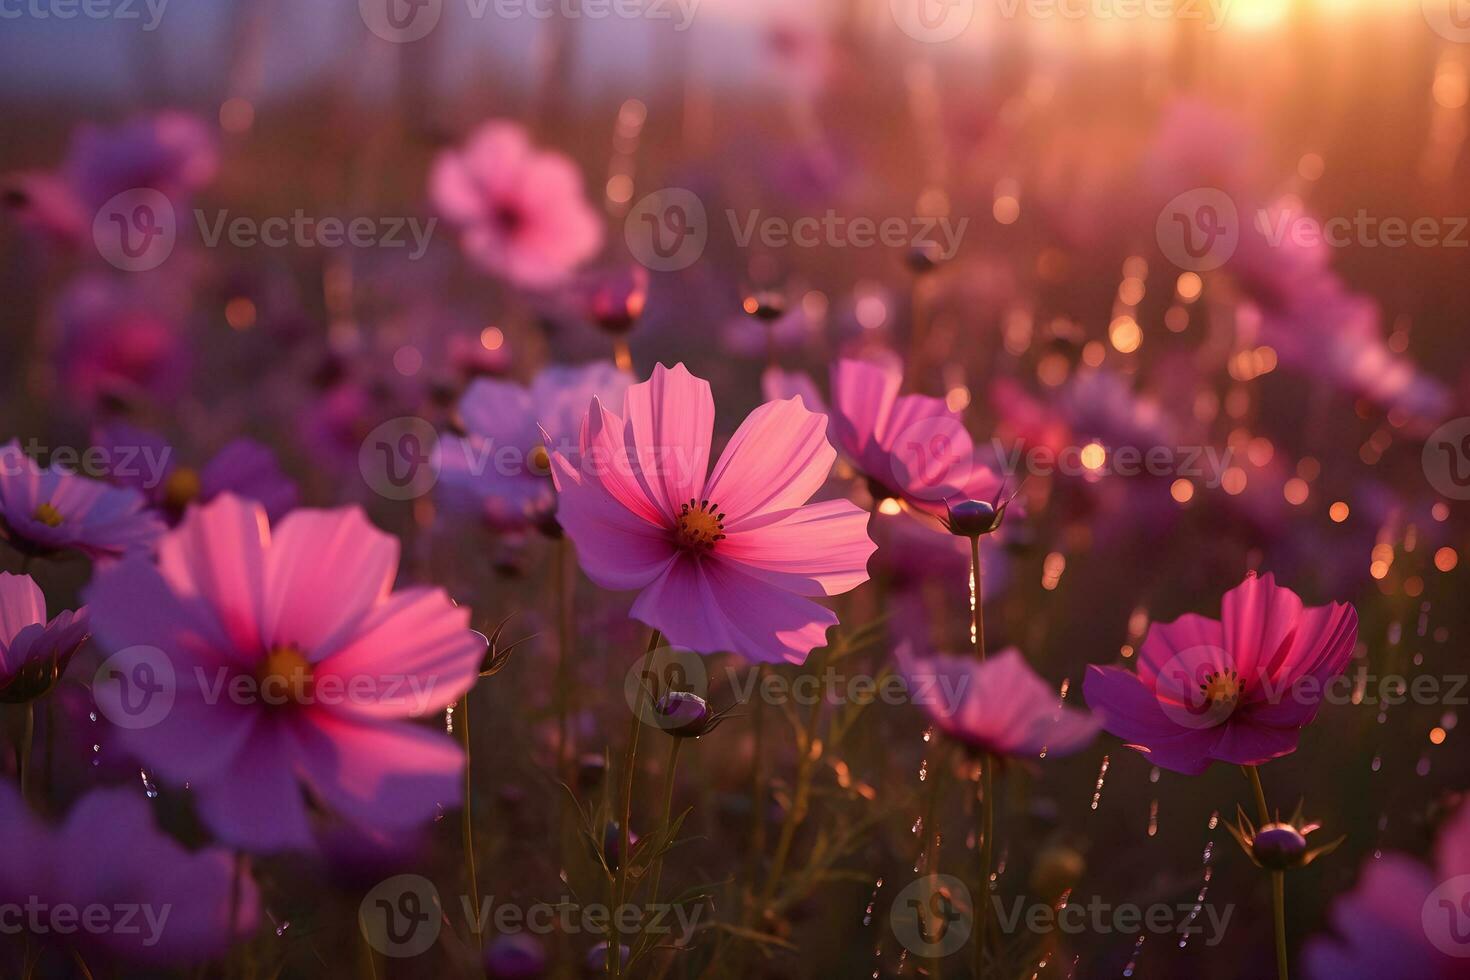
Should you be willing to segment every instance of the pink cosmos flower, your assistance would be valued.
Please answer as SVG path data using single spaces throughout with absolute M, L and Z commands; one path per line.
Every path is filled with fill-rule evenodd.
M 1100 724 L 1088 711 L 1062 706 L 1059 694 L 1038 676 L 1016 648 L 1007 648 L 981 661 L 972 656 L 935 655 L 914 657 L 904 646 L 897 654 L 901 669 L 914 696 L 945 735 L 977 751 L 1015 757 L 1059 756 L 1071 754 L 1087 746 L 1096 735 Z
M 1439 830 L 1432 868 L 1402 853 L 1391 852 L 1365 862 L 1356 890 L 1336 900 L 1329 917 L 1335 934 L 1316 937 L 1307 943 L 1302 957 L 1306 974 L 1315 980 L 1462 980 L 1470 976 L 1470 804 L 1462 804 Z
M 417 587 L 392 592 L 400 542 L 370 525 L 360 508 L 293 511 L 272 530 L 260 505 L 226 494 L 190 512 L 161 542 L 157 567 L 142 561 L 126 561 L 99 575 L 87 592 L 95 629 L 123 679 L 150 675 L 174 691 L 172 706 L 153 724 L 124 730 L 130 750 L 164 781 L 191 784 L 203 820 L 226 842 L 259 852 L 308 847 L 312 840 L 303 788 L 319 806 L 369 829 L 403 830 L 431 819 L 437 806 L 458 802 L 463 753 L 451 738 L 405 720 L 433 714 L 463 695 L 475 681 L 486 640 L 468 628 L 469 611 L 456 606 L 440 588 Z M 101 687 L 95 693 L 109 718 L 151 710 L 136 690 Z
M 75 549 L 94 559 L 112 559 L 131 552 L 151 552 L 165 526 L 157 515 L 146 509 L 146 501 L 140 493 L 86 478 L 55 466 L 43 467 L 22 452 L 17 439 L 0 447 L 0 528 L 13 546 L 33 554 Z
M 93 967 L 98 954 L 156 966 L 200 962 L 222 955 L 234 941 L 254 933 L 258 919 L 258 888 L 248 872 L 239 877 L 238 902 L 233 897 L 235 877 L 232 854 L 218 846 L 192 853 L 156 828 L 150 806 L 138 792 L 120 789 L 95 789 L 75 804 L 61 826 L 53 829 L 40 823 L 9 784 L 0 785 L 0 822 L 7 836 L 7 855 L 0 867 L 0 901 L 56 912 L 67 907 L 73 909 L 72 929 L 58 940 L 56 924 L 45 918 L 32 940 L 41 945 L 57 942 L 37 976 L 70 974 L 71 948 L 79 945 Z M 114 928 L 80 928 L 88 908 L 104 907 Z M 120 917 L 127 906 L 134 907 L 124 923 Z M 229 920 L 233 905 L 237 919 L 233 930 Z M 60 973 L 48 974 L 47 962 Z
M 495 527 L 506 531 L 548 524 L 557 506 L 544 439 L 549 437 L 548 445 L 570 448 L 588 404 L 594 397 L 621 408 L 624 392 L 634 379 L 607 361 L 577 366 L 550 365 L 542 370 L 528 388 L 509 382 L 479 378 L 470 385 L 459 403 L 459 414 L 466 436 L 441 436 L 436 450 L 440 477 L 436 485 L 441 499 L 449 509 L 482 517 Z
M 436 209 L 461 230 L 461 245 L 468 256 L 483 268 L 521 287 L 537 289 L 557 284 L 602 248 L 603 221 L 585 198 L 580 174 L 572 160 L 558 153 L 535 149 L 524 127 L 498 119 L 480 126 L 461 148 L 445 151 L 436 158 L 429 177 L 429 194 Z
M 951 410 L 943 399 L 915 394 L 899 397 L 903 374 L 899 364 L 843 359 L 832 368 L 832 435 L 839 448 L 868 480 L 874 497 L 894 497 L 921 511 L 940 517 L 946 513 L 945 500 L 953 498 L 991 500 L 1000 494 L 1002 478 L 976 458 L 973 442 L 964 426 L 961 413 Z
M 48 622 L 45 598 L 40 588 L 29 576 L 0 573 L 0 702 L 21 702 L 33 700 L 49 691 L 64 672 L 70 659 L 88 637 L 86 610 L 64 611 Z
M 866 531 L 868 514 L 847 500 L 806 503 L 826 479 L 836 456 L 825 435 L 826 418 L 807 410 L 799 399 L 766 402 L 745 419 L 710 472 L 714 407 L 710 386 L 680 366 L 657 366 L 650 380 L 628 388 L 622 418 L 594 400 L 584 421 L 577 455 L 551 454 L 559 498 L 558 520 L 576 546 L 582 568 L 604 588 L 641 590 L 631 616 L 663 632 L 670 643 L 704 652 L 733 651 L 758 661 L 801 663 L 837 621 L 832 611 L 806 597 L 844 593 L 868 579 L 866 564 L 875 547 Z
M 1273 575 L 1251 575 L 1224 596 L 1221 622 L 1190 613 L 1171 623 L 1152 625 L 1140 648 L 1137 675 L 1117 667 L 1089 666 L 1083 687 L 1088 704 L 1103 720 L 1103 727 L 1146 754 L 1152 763 L 1179 772 L 1198 775 L 1213 761 L 1253 766 L 1295 751 L 1300 729 L 1315 717 L 1326 683 L 1344 670 L 1357 637 L 1356 609 L 1346 603 L 1306 608 L 1292 590 L 1276 586 Z

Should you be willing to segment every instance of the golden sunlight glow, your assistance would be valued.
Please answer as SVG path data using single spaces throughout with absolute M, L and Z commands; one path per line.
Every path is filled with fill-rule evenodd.
M 1125 315 L 1115 319 L 1109 327 L 1109 338 L 1115 349 L 1122 353 L 1132 353 L 1138 349 L 1142 341 L 1142 332 L 1136 321 L 1130 316 Z

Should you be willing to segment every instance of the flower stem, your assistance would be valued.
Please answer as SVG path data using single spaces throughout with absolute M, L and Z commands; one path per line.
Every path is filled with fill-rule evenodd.
M 979 536 L 974 534 L 971 538 L 971 582 L 970 597 L 972 621 L 972 639 L 978 658 L 983 661 L 986 657 L 986 652 L 983 621 L 983 582 L 979 551 Z
M 670 736 L 671 746 L 665 777 L 662 810 L 662 833 L 667 834 L 672 814 L 672 800 L 675 783 L 675 776 L 680 750 L 684 741 L 682 737 Z M 647 897 L 650 902 L 657 902 L 663 867 L 663 854 L 655 856 L 652 872 L 652 887 Z M 667 846 L 669 842 L 665 841 L 663 845 Z
M 459 723 L 463 747 L 465 752 L 464 801 L 462 812 L 462 825 L 463 847 L 470 896 L 473 902 L 474 914 L 470 927 L 479 947 L 483 950 L 483 937 L 479 925 L 481 909 L 478 888 L 475 855 L 473 809 L 473 790 L 469 708 L 469 692 L 467 691 L 461 704 Z
M 558 657 L 556 675 L 557 747 L 557 771 L 560 779 L 571 780 L 569 718 L 571 708 L 571 685 L 570 681 L 571 653 L 574 631 L 573 621 L 576 578 L 576 565 L 572 555 L 570 539 L 563 537 L 556 550 L 559 598 L 558 609 Z
M 632 713 L 623 770 L 623 783 L 621 801 L 620 846 L 614 880 L 614 903 L 611 911 L 613 926 L 610 932 L 607 954 L 607 971 L 612 977 L 622 976 L 622 959 L 621 955 L 622 935 L 616 924 L 619 920 L 619 911 L 625 900 L 630 859 L 630 826 L 637 748 L 642 719 L 636 705 Z M 649 673 L 654 652 L 661 642 L 661 632 L 656 629 L 651 632 L 639 676 L 645 679 Z M 652 698 L 652 692 L 646 692 L 646 696 Z
M 20 795 L 23 802 L 27 797 L 27 791 L 30 772 L 30 758 L 32 754 L 34 735 L 35 721 L 34 702 L 27 702 L 24 707 L 22 735 L 17 758 L 18 778 Z
M 1284 871 L 1272 871 L 1273 915 L 1278 980 L 1289 980 L 1289 971 L 1286 936 L 1285 909 Z M 1262 783 L 1256 766 L 1242 766 L 1251 784 L 1256 801 L 1260 820 L 1263 825 L 1270 822 L 1270 813 L 1267 805 Z
M 982 775 L 983 793 L 981 809 L 980 875 L 979 906 L 976 911 L 976 932 L 974 952 L 974 972 L 976 979 L 985 977 L 985 959 L 991 903 L 991 869 L 993 858 L 994 820 L 994 772 L 995 758 L 990 752 L 984 755 Z

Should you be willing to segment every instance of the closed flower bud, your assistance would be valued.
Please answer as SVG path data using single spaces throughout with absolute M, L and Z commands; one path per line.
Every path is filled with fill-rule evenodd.
M 946 525 L 953 534 L 966 537 L 974 537 L 992 532 L 999 528 L 1004 516 L 1006 505 L 997 506 L 991 502 L 971 499 L 948 505 L 948 518 Z
M 679 737 L 698 737 L 710 729 L 717 720 L 704 699 L 692 692 L 672 691 L 658 700 L 655 705 L 659 726 L 672 735 Z
M 1251 844 L 1252 853 L 1259 865 L 1272 870 L 1286 870 L 1300 865 L 1308 850 L 1306 836 L 1296 828 L 1284 823 L 1273 823 L 1262 826 L 1255 834 Z

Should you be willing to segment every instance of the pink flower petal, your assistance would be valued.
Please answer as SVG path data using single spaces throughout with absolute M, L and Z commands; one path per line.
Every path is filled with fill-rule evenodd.
M 359 506 L 329 510 L 300 510 L 292 512 L 277 526 L 266 560 L 264 601 L 262 608 L 262 639 L 270 646 L 295 645 L 315 663 L 335 651 L 352 633 L 365 613 L 389 594 L 396 573 L 399 556 L 399 539 L 372 526 Z
M 709 462 L 715 408 L 709 383 L 691 374 L 681 362 L 671 369 L 659 364 L 648 381 L 629 387 L 625 394 L 625 443 L 637 468 L 637 476 L 652 501 L 669 517 L 677 513 L 680 505 L 692 499 L 702 499 Z
M 177 596 L 186 597 L 197 596 L 213 610 L 233 648 L 247 659 L 253 654 L 264 655 L 259 625 L 263 588 L 265 547 L 269 539 L 269 526 L 263 506 L 227 493 L 202 506 L 191 507 L 178 527 L 161 541 L 158 558 L 160 569 Z
M 23 627 L 47 621 L 45 598 L 39 587 L 29 575 L 18 575 L 0 572 L 0 648 L 9 646 Z M 17 663 L 7 663 L 4 653 L 0 649 L 0 667 L 16 667 Z
M 292 770 L 293 746 L 283 719 L 271 719 L 259 726 L 239 752 L 230 768 L 205 782 L 194 783 L 200 815 L 222 842 L 257 854 L 311 848 L 311 836 L 302 791 Z
M 880 444 L 885 425 L 902 383 L 902 370 L 890 365 L 880 365 L 865 361 L 842 359 L 833 366 L 831 380 L 832 408 L 831 426 L 833 434 L 843 452 L 868 475 L 884 481 L 887 477 L 887 454 Z
M 452 808 L 461 802 L 464 755 L 459 746 L 443 733 L 408 723 L 365 723 L 321 711 L 315 711 L 295 724 L 294 737 L 304 777 L 315 792 L 335 811 L 366 827 L 392 829 L 408 828 L 430 821 L 439 807 Z
M 827 417 L 808 411 L 798 399 L 766 402 L 751 413 L 735 433 L 716 464 L 703 494 L 726 515 L 724 522 L 727 533 L 739 532 L 743 521 L 803 506 L 828 478 L 837 454 L 826 438 Z
M 731 531 L 712 557 L 715 561 L 736 563 L 744 573 L 802 596 L 835 595 L 851 590 L 868 579 L 867 562 L 877 547 L 868 534 L 869 513 L 847 500 L 833 500 L 806 506 L 758 521 L 749 521 L 743 530 Z
M 1222 604 L 1222 618 L 1225 643 L 1241 676 L 1253 680 L 1266 665 L 1278 662 L 1302 612 L 1302 601 L 1291 590 L 1275 586 L 1274 575 L 1268 574 L 1262 576 L 1250 575 L 1238 586 L 1225 594 Z
M 441 709 L 459 699 L 475 683 L 485 648 L 485 637 L 469 629 L 469 609 L 456 606 L 442 589 L 422 587 L 400 590 L 366 616 L 358 633 L 341 649 L 315 666 L 313 673 L 319 688 L 328 676 L 340 681 L 340 689 L 366 688 L 369 698 L 349 697 L 334 711 L 362 718 L 389 718 L 416 717 Z
M 550 457 L 560 490 L 557 517 L 563 530 L 576 546 L 579 564 L 589 577 L 601 587 L 612 589 L 642 588 L 655 580 L 674 559 L 676 552 L 669 529 L 652 524 L 641 514 L 629 509 L 608 490 L 613 485 L 625 495 L 639 491 L 611 480 L 604 483 L 591 474 L 578 474 L 564 456 L 554 452 Z

